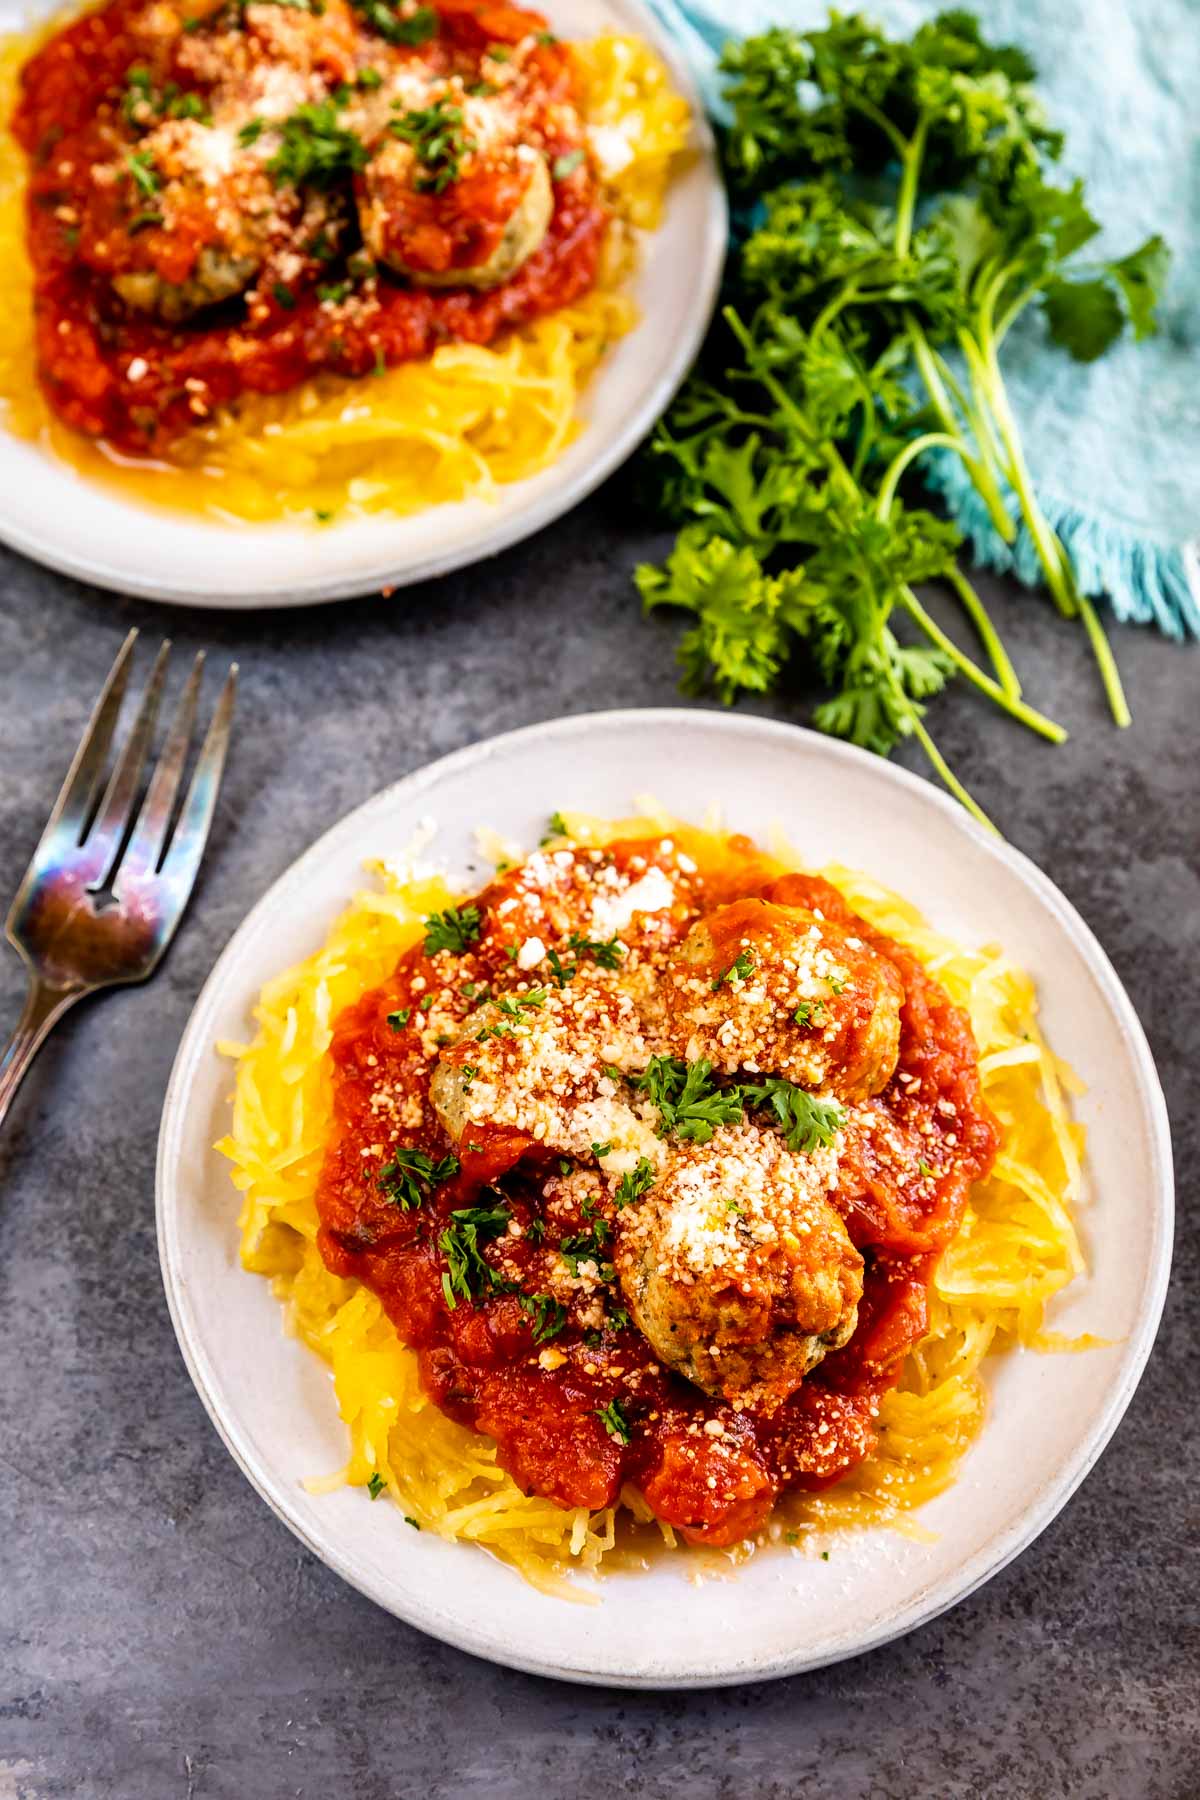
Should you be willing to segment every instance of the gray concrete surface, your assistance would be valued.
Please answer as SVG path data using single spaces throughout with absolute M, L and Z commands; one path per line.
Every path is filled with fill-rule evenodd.
M 622 490 L 614 488 L 496 563 L 384 601 L 242 618 L 122 603 L 0 554 L 0 887 L 5 897 L 25 863 L 102 674 L 129 623 L 242 661 L 239 737 L 204 878 L 171 958 L 152 985 L 81 1008 L 55 1037 L 21 1095 L 0 1159 L 0 1800 L 284 1800 L 513 1800 L 621 1796 L 1006 1800 L 1200 1795 L 1196 1541 L 1197 1058 L 1200 1054 L 1200 874 L 1197 869 L 1200 657 L 1143 632 L 1116 634 L 1137 723 L 1123 735 L 1108 726 L 1082 640 L 1036 597 L 988 588 L 1033 697 L 1073 728 L 1070 745 L 1052 752 L 961 691 L 938 703 L 930 723 L 982 804 L 1073 898 L 1105 943 L 1147 1024 L 1171 1106 L 1181 1178 L 1181 1229 L 1172 1293 L 1154 1357 L 1124 1425 L 1084 1488 L 1034 1547 L 979 1594 L 904 1642 L 812 1676 L 721 1693 L 651 1695 L 574 1689 L 492 1668 L 429 1640 L 373 1608 L 304 1552 L 249 1488 L 218 1441 L 184 1372 L 160 1288 L 153 1229 L 153 1159 L 163 1088 L 188 1011 L 217 952 L 262 889 L 323 829 L 390 779 L 475 738 L 565 711 L 674 701 L 673 622 L 638 623 L 629 569 L 662 543 L 632 524 Z M 15 957 L 0 955 L 0 1023 L 15 1015 L 22 985 Z M 803 720 L 798 690 L 769 710 Z

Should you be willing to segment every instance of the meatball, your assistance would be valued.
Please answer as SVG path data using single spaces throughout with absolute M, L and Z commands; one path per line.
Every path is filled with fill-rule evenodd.
M 714 1396 L 773 1406 L 785 1400 L 828 1351 L 841 1347 L 853 1333 L 862 1286 L 862 1259 L 827 1197 L 837 1180 L 837 1144 L 805 1156 L 789 1151 L 778 1134 L 751 1124 L 718 1127 L 707 1144 L 679 1144 L 654 1186 L 641 1200 L 618 1213 L 614 1263 L 631 1315 L 662 1361 Z
M 543 243 L 553 212 L 553 188 L 544 155 L 518 138 L 519 120 L 498 101 L 472 97 L 450 90 L 441 95 L 431 108 L 398 114 L 358 182 L 358 209 L 364 243 L 374 258 L 421 286 L 491 288 L 509 279 Z
M 145 136 L 137 153 L 137 168 L 152 172 L 153 192 L 140 198 L 123 178 L 117 181 L 115 229 L 101 240 L 112 269 L 113 288 L 127 305 L 173 324 L 245 292 L 256 283 L 269 289 L 273 282 L 285 284 L 318 265 L 296 245 L 335 242 L 344 223 L 340 203 L 335 195 L 276 186 L 265 164 L 277 141 L 270 128 L 251 145 L 243 144 L 233 126 L 172 119 Z
M 742 1070 L 780 1075 L 805 1088 L 829 1087 L 842 1099 L 859 1099 L 882 1090 L 893 1074 L 898 1056 L 903 987 L 895 967 L 846 927 L 809 910 L 750 898 L 722 905 L 695 923 L 667 966 L 664 983 L 673 1045 L 688 1060 L 706 1058 L 726 1074 Z
M 595 1155 L 594 1144 L 612 1145 L 604 1160 L 605 1171 L 618 1175 L 633 1169 L 644 1154 L 656 1160 L 662 1153 L 650 1122 L 655 1112 L 648 1102 L 629 1104 L 619 1075 L 643 1071 L 651 1054 L 633 1001 L 610 971 L 584 967 L 563 988 L 516 988 L 470 1013 L 455 1044 L 442 1051 L 431 1081 L 430 1097 L 445 1129 L 456 1146 L 499 1130 L 512 1137 L 518 1155 L 520 1142 L 584 1160 Z

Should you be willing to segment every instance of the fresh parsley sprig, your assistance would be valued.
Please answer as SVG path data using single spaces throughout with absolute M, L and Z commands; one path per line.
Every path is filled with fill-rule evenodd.
M 830 1145 L 846 1123 L 846 1112 L 836 1101 L 823 1101 L 782 1077 L 772 1077 L 758 1084 L 743 1084 L 738 1092 L 746 1106 L 767 1106 L 772 1110 L 782 1130 L 785 1143 L 794 1152 L 810 1154 L 818 1148 Z
M 728 47 L 722 60 L 732 117 L 724 149 L 732 179 L 759 211 L 733 267 L 728 300 L 701 367 L 656 433 L 651 454 L 663 510 L 683 527 L 668 562 L 637 571 L 645 607 L 678 606 L 694 616 L 680 647 L 686 689 L 715 688 L 722 700 L 770 688 L 800 645 L 833 693 L 813 716 L 818 727 L 882 753 L 912 735 L 951 790 L 982 818 L 937 751 L 924 722 L 927 704 L 956 672 L 1021 723 L 1057 743 L 1066 733 L 1024 701 L 1014 667 L 957 559 L 958 531 L 902 499 L 900 482 L 930 449 L 954 450 L 1007 542 L 1023 516 L 1058 608 L 1083 619 L 1119 723 L 1128 718 L 1117 672 L 1096 616 L 1032 489 L 1000 365 L 1001 344 L 1025 309 L 1038 304 L 1056 341 L 1084 360 L 1101 353 L 1122 330 L 1150 333 L 1168 254 L 1156 236 L 1122 259 L 1082 264 L 1077 255 L 1097 231 L 1078 184 L 1058 187 L 1049 176 L 1062 139 L 1045 124 L 1023 52 L 986 42 L 973 15 L 956 9 L 899 38 L 856 15 L 834 14 L 824 30 L 768 32 Z M 924 609 L 914 588 L 939 578 L 957 592 L 992 668 L 970 658 Z M 928 642 L 905 642 L 895 626 L 904 620 Z
M 705 1058 L 692 1062 L 669 1056 L 654 1056 L 635 1083 L 650 1099 L 660 1113 L 660 1135 L 672 1134 L 687 1141 L 707 1143 L 718 1125 L 732 1123 L 742 1119 L 743 1107 L 738 1089 L 719 1089 L 712 1078 L 713 1064 Z
M 476 906 L 467 905 L 459 907 L 451 907 L 432 914 L 424 920 L 425 933 L 424 950 L 427 955 L 434 955 L 441 951 L 448 951 L 459 954 L 465 953 L 479 937 L 481 928 L 481 914 Z

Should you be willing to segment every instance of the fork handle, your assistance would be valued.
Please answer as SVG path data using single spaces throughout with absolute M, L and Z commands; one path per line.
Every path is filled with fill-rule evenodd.
M 31 982 L 21 1015 L 10 1039 L 0 1056 L 0 1125 L 1 1129 L 18 1087 L 35 1054 L 54 1025 L 81 996 L 83 989 L 57 989 L 35 978 Z

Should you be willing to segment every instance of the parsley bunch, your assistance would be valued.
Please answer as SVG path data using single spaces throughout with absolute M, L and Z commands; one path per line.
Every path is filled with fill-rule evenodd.
M 917 738 L 952 791 L 982 817 L 942 760 L 923 722 L 927 703 L 957 671 L 1018 721 L 1056 742 L 1066 733 L 1023 700 L 1015 670 L 957 560 L 958 530 L 900 497 L 900 480 L 928 449 L 957 453 L 1006 542 L 1017 532 L 1008 496 L 1023 515 L 1056 605 L 1085 624 L 1118 722 L 1129 722 L 1118 673 L 1098 620 L 1034 494 L 998 357 L 1005 335 L 1028 306 L 1039 304 L 1055 342 L 1088 361 L 1128 328 L 1139 338 L 1151 331 L 1168 252 L 1156 237 L 1122 259 L 1081 264 L 1076 255 L 1098 230 L 1078 183 L 1058 187 L 1048 177 L 1063 140 L 1045 124 L 1023 51 L 986 43 L 972 14 L 956 9 L 896 38 L 859 16 L 834 14 L 822 31 L 774 30 L 727 48 L 722 59 L 732 117 L 724 148 L 730 176 L 756 222 L 735 258 L 727 304 L 704 361 L 652 440 L 662 506 L 683 527 L 668 562 L 637 571 L 645 606 L 678 605 L 696 616 L 679 650 L 689 690 L 713 686 L 724 700 L 771 687 L 800 642 L 833 694 L 814 714 L 818 727 L 885 754 L 904 736 Z M 948 581 L 962 601 L 992 668 L 969 658 L 926 612 L 913 589 L 934 578 Z M 905 618 L 927 641 L 903 641 L 894 625 Z

